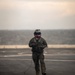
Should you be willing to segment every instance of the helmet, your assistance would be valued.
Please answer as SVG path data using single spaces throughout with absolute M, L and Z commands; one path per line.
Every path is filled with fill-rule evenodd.
M 41 35 L 41 33 L 40 29 L 36 29 L 34 33 L 34 35 Z

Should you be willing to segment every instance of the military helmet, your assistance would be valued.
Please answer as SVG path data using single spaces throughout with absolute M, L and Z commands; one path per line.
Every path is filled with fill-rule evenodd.
M 36 29 L 34 33 L 34 35 L 41 35 L 41 33 L 40 29 Z

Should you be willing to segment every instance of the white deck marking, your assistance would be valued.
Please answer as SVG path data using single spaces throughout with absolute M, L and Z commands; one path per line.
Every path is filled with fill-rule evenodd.
M 50 61 L 55 62 L 75 62 L 75 60 L 64 60 L 58 59 L 60 60 L 56 59 L 45 59 L 45 61 L 49 61 L 52 62 Z M 12 61 L 16 60 L 17 62 L 17 60 L 22 61 L 20 60 L 32 61 L 32 59 L 20 59 L 14 58 L 2 59 L 0 57 L 0 60 L 14 60 Z
M 0 55 L 0 57 L 18 57 L 27 56 L 31 56 L 31 54 L 21 54 L 19 55 Z
M 75 55 L 75 54 L 69 54 L 63 53 L 65 54 L 45 54 L 45 56 L 60 56 L 58 55 L 63 56 L 74 55 Z
M 63 61 L 72 62 L 74 61 L 75 63 L 75 60 L 63 60 L 59 59 L 59 60 L 58 59 L 54 60 L 47 59 L 44 61 L 57 61 L 65 62 Z
M 28 56 L 32 56 L 32 54 L 23 54 L 21 53 L 17 55 L 0 55 L 0 57 L 17 57 Z M 46 56 L 64 56 L 75 55 L 75 54 L 43 54 Z
M 2 51 L 0 51 L 1 52 L 5 53 L 6 52 L 10 53 L 11 52 L 17 52 L 19 51 L 15 51 L 11 50 L 13 51 L 9 51 L 5 50 L 7 51 L 4 50 Z

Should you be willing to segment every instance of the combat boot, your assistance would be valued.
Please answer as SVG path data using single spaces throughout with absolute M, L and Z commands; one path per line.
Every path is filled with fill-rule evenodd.
M 46 73 L 42 73 L 42 75 L 46 75 Z
M 40 75 L 40 72 L 36 72 L 36 75 Z

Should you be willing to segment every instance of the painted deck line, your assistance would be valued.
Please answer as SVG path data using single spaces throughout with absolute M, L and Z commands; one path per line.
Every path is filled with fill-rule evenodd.
M 55 61 L 67 62 L 75 62 L 75 60 L 53 60 L 47 59 L 44 61 L 52 61 L 57 62 Z
M 75 60 L 66 60 L 62 59 L 64 60 L 58 59 L 45 59 L 45 61 L 52 62 L 75 62 Z M 24 60 L 23 61 L 25 60 L 26 61 L 32 61 L 32 59 L 19 59 L 15 58 L 17 59 L 10 58 L 8 59 L 0 59 L 1 60 L 7 60 L 5 61 L 10 60 L 11 60 L 15 61 L 13 60 L 18 61 Z
M 11 57 L 9 58 L 15 57 L 19 57 L 28 56 L 32 56 L 32 54 L 20 54 L 16 55 L 0 55 L 0 57 L 6 57 L 4 58 Z M 70 55 L 75 56 L 75 54 L 43 54 L 46 56 L 72 56 Z
M 0 49 L 19 49 L 30 48 L 28 45 L 0 45 Z M 48 48 L 75 48 L 75 45 L 61 44 L 63 45 L 57 44 L 50 44 L 49 43 Z

